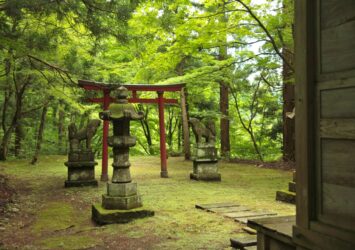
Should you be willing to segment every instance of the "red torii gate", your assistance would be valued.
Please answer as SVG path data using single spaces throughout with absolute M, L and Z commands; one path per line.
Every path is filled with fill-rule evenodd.
M 134 84 L 123 84 L 127 89 L 132 92 L 132 97 L 128 99 L 130 103 L 137 103 L 158 104 L 159 114 L 160 142 L 161 173 L 161 178 L 168 178 L 167 164 L 166 141 L 164 114 L 164 104 L 178 104 L 178 99 L 170 99 L 164 98 L 164 92 L 175 92 L 180 91 L 186 84 L 158 85 Z M 97 91 L 102 91 L 104 97 L 96 98 L 89 98 L 88 101 L 95 103 L 101 103 L 103 107 L 103 110 L 107 110 L 111 102 L 114 102 L 114 98 L 110 97 L 110 92 L 121 86 L 117 84 L 107 84 L 99 82 L 84 80 L 78 80 L 78 86 L 86 90 Z M 108 148 L 107 139 L 109 132 L 109 121 L 103 121 L 103 129 L 102 166 L 101 181 L 108 181 Z M 139 98 L 137 95 L 137 91 L 153 91 L 158 93 L 158 97 L 154 99 L 144 98 Z

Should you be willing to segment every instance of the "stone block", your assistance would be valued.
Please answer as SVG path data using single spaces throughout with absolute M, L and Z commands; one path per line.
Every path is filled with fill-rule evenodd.
M 141 197 L 140 195 L 136 195 L 124 197 L 120 197 L 118 196 L 114 197 L 106 195 L 102 195 L 102 207 L 106 209 L 114 209 L 127 210 L 142 207 L 142 202 Z
M 212 161 L 217 160 L 217 151 L 215 147 L 213 146 L 208 145 L 202 146 L 204 145 L 199 145 L 199 146 L 195 148 L 195 154 L 194 152 L 195 157 L 193 158 L 198 159 L 203 159 L 210 160 Z
M 98 184 L 97 180 L 89 180 L 79 181 L 81 180 L 77 181 L 70 181 L 66 180 L 65 182 L 65 186 L 66 188 L 71 187 L 77 187 L 92 186 L 97 187 L 98 185 Z
M 112 147 L 131 147 L 135 145 L 136 143 L 136 138 L 133 136 L 129 136 L 125 135 L 127 136 L 114 136 L 108 137 L 108 145 Z
M 101 225 L 107 224 L 122 223 L 127 223 L 136 219 L 137 219 L 154 216 L 154 211 L 144 209 L 140 208 L 129 210 L 109 210 L 105 209 L 99 204 L 94 204 L 92 207 L 92 219 L 97 223 Z
M 219 173 L 211 174 L 198 174 L 190 173 L 190 179 L 200 181 L 221 181 L 221 175 Z
M 296 194 L 292 192 L 284 191 L 277 191 L 276 194 L 276 200 L 279 201 L 285 202 L 288 203 L 295 204 L 296 202 Z
M 294 192 L 295 194 L 296 190 L 296 183 L 294 182 L 289 182 L 288 188 L 289 186 L 288 190 L 291 192 Z
M 93 162 L 94 160 L 95 155 L 94 154 L 91 150 L 88 150 L 84 151 L 79 151 L 69 152 L 68 157 L 68 162 Z
M 211 181 L 221 181 L 221 176 L 218 172 L 218 163 L 219 162 L 215 161 L 197 160 L 193 160 L 193 173 L 190 174 L 190 179 L 198 180 Z
M 137 195 L 137 183 L 136 183 L 130 182 L 132 183 L 107 183 L 107 195 L 109 196 L 116 197 L 114 196 L 121 197 L 125 197 L 130 196 Z
M 199 161 L 195 160 L 194 162 L 193 160 L 193 173 L 196 174 L 211 174 L 218 173 L 218 163 L 215 161 Z
M 88 168 L 68 168 L 68 181 L 83 181 L 94 180 L 95 178 L 95 173 L 94 168 L 90 167 Z

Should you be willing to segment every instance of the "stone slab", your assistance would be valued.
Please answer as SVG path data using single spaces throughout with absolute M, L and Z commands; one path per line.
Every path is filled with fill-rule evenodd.
M 238 218 L 256 217 L 257 216 L 264 216 L 268 215 L 269 216 L 273 215 L 277 215 L 276 213 L 264 211 L 242 211 L 238 212 L 224 213 L 222 215 L 226 217 L 233 218 L 233 219 Z
M 107 183 L 107 194 L 108 196 L 117 197 L 125 197 L 130 196 L 137 195 L 137 183 L 136 183 L 130 182 L 132 183 Z
M 112 197 L 107 195 L 103 195 L 102 198 L 102 207 L 106 209 L 113 209 L 128 210 L 136 208 L 142 207 L 142 202 L 141 197 L 140 195 L 136 195 L 124 197 Z
M 234 212 L 247 211 L 251 210 L 249 208 L 242 206 L 233 206 L 231 207 L 223 207 L 207 209 L 207 211 L 217 213 L 227 213 Z
M 73 187 L 77 187 L 92 186 L 97 187 L 98 185 L 98 184 L 97 180 L 81 181 L 70 181 L 66 180 L 65 183 L 65 188 Z
M 285 203 L 295 204 L 296 202 L 296 195 L 295 193 L 283 190 L 279 191 L 277 191 L 276 194 L 276 200 L 278 201 L 287 202 Z
M 213 174 L 198 174 L 190 173 L 190 179 L 200 181 L 221 181 L 221 175 L 219 173 Z
M 226 203 L 219 203 L 203 204 L 197 204 L 196 203 L 195 208 L 206 210 L 206 209 L 219 208 L 226 207 L 230 207 L 241 206 L 238 204 L 234 203 L 230 203 L 224 202 Z
M 154 211 L 141 208 L 129 210 L 107 210 L 102 207 L 101 204 L 95 204 L 93 205 L 92 206 L 92 218 L 97 224 L 102 225 L 108 224 L 123 223 L 128 223 L 134 220 L 149 217 L 154 216 Z

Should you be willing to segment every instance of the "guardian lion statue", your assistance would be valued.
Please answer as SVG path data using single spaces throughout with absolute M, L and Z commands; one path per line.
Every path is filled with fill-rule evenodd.
M 205 138 L 206 143 L 215 143 L 216 133 L 215 125 L 213 120 L 208 120 L 204 123 L 199 120 L 196 118 L 189 118 L 189 123 L 191 126 L 196 139 L 196 143 L 198 144 L 202 142 L 202 138 Z
M 97 119 L 92 119 L 94 120 L 89 120 L 89 121 L 85 127 L 78 130 L 75 124 L 71 123 L 68 127 L 68 134 L 70 146 L 70 152 L 79 151 L 81 142 L 85 140 L 86 144 L 86 148 L 87 150 L 91 150 L 91 141 L 94 136 L 96 133 L 97 129 L 100 125 L 101 121 Z

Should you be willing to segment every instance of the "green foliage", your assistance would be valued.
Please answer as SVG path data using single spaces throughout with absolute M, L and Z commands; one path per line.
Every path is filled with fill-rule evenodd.
M 154 84 L 187 83 L 189 116 L 214 118 L 217 122 L 222 116 L 219 111 L 219 84 L 223 83 L 229 87 L 229 119 L 231 123 L 231 157 L 273 160 L 280 157 L 282 112 L 281 87 L 283 82 L 282 67 L 285 62 L 283 50 L 287 49 L 291 54 L 293 49 L 292 23 L 293 0 L 239 1 L 160 1 L 108 1 L 104 0 L 62 1 L 36 0 L 32 1 L 8 0 L 0 2 L 0 102 L 7 106 L 5 115 L 1 115 L 3 128 L 0 132 L 2 138 L 13 125 L 12 120 L 16 112 L 17 90 L 28 81 L 22 100 L 22 115 L 16 124 L 21 124 L 25 132 L 21 139 L 22 145 L 20 153 L 15 157 L 29 157 L 36 144 L 35 140 L 40 117 L 41 106 L 51 97 L 50 108 L 47 117 L 42 154 L 62 154 L 66 152 L 66 127 L 70 122 L 84 120 L 89 116 L 96 118 L 100 107 L 87 105 L 84 101 L 85 97 L 100 96 L 96 93 L 85 93 L 77 88 L 76 82 L 79 78 L 114 83 L 141 83 Z M 151 132 L 151 145 L 140 122 L 133 124 L 134 133 L 138 138 L 138 145 L 132 152 L 136 154 L 158 154 L 159 137 L 156 107 L 149 107 L 146 123 Z M 182 150 L 178 140 L 178 129 L 173 128 L 169 148 L 175 151 Z M 171 112 L 171 119 L 166 121 L 168 129 L 171 124 L 180 124 L 179 108 Z M 9 145 L 9 156 L 15 155 L 15 125 Z M 94 140 L 96 152 L 100 155 L 100 134 Z M 156 94 L 141 93 L 142 97 L 156 98 Z

